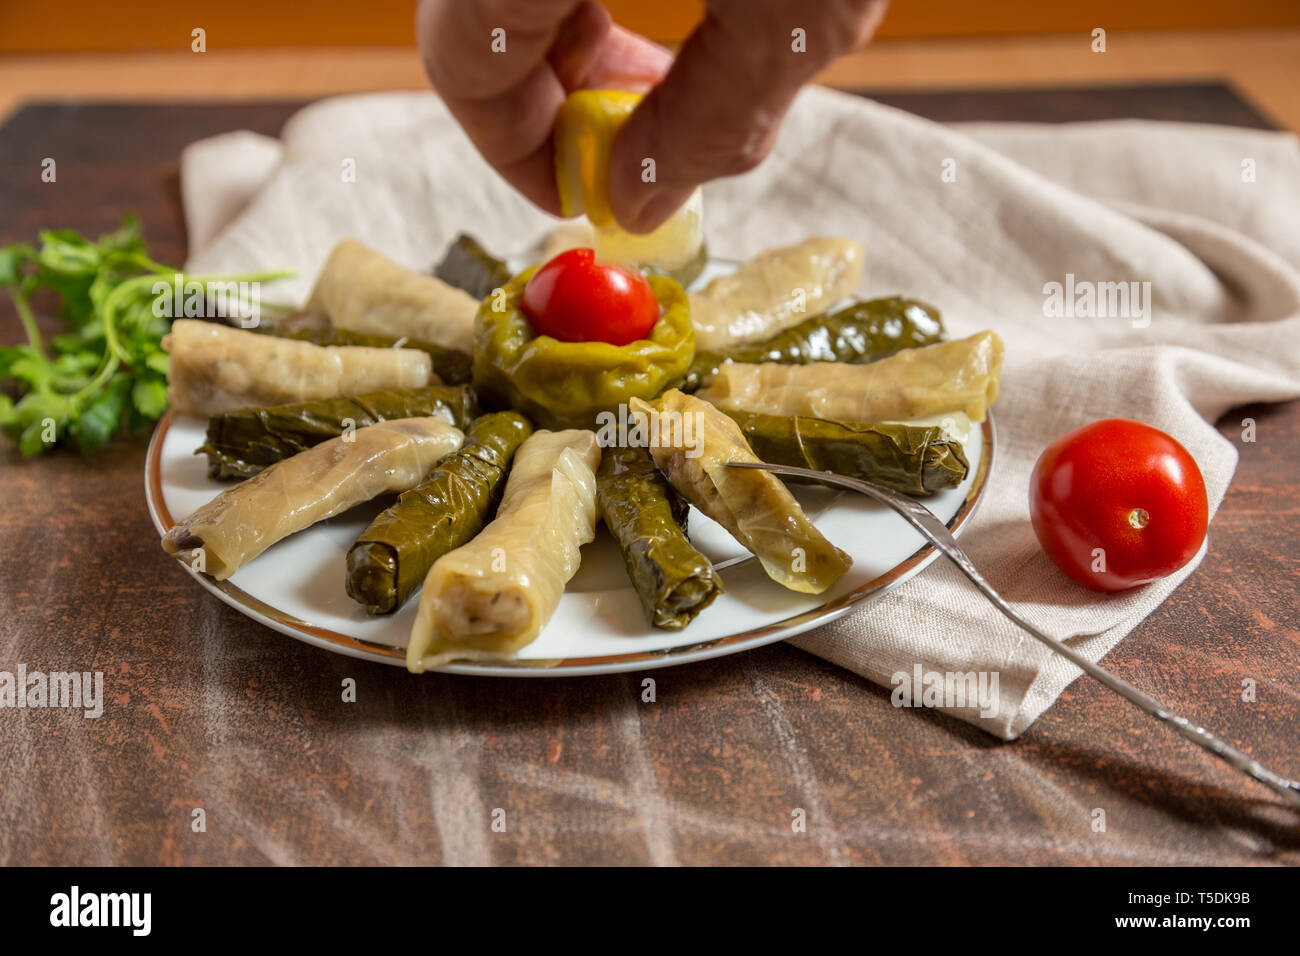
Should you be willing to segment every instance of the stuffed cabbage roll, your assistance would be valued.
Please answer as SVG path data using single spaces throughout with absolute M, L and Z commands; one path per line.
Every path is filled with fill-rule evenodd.
M 432 418 L 408 418 L 377 424 L 325 442 L 269 467 L 243 483 L 230 487 L 167 532 L 161 541 L 164 550 L 218 580 L 227 579 L 235 570 L 287 536 L 384 493 L 404 491 L 418 484 L 438 461 L 459 447 L 463 433 L 445 422 Z
M 473 325 L 478 302 L 474 297 L 434 277 L 406 269 L 355 239 L 342 239 L 334 248 L 319 275 L 306 309 L 326 315 L 336 328 L 354 332 L 399 338 L 403 336 L 470 353 L 473 346 Z
M 725 362 L 801 364 L 816 362 L 862 363 L 880 359 L 905 348 L 914 348 L 943 340 L 944 328 L 938 310 L 917 300 L 896 296 L 859 302 L 828 314 L 815 315 L 764 339 L 721 347 L 713 350 L 697 350 L 682 387 L 683 391 L 693 391 L 705 384 Z
M 651 404 L 635 398 L 629 402 L 633 411 L 645 416 L 650 452 L 657 465 L 680 495 L 721 525 L 758 558 L 769 577 L 791 590 L 816 594 L 827 590 L 852 564 L 849 556 L 832 545 L 808 519 L 790 491 L 776 476 L 761 470 L 727 468 L 728 461 L 759 461 L 746 442 L 739 426 L 712 405 L 676 390 L 669 390 Z
M 445 458 L 417 487 L 403 493 L 396 503 L 377 516 L 347 552 L 347 594 L 373 614 L 387 613 L 402 605 L 424 579 L 435 560 L 472 539 L 494 515 L 514 455 L 533 430 L 527 419 L 515 412 L 500 412 L 479 417 L 469 426 L 461 449 Z
M 586 430 L 542 431 L 535 432 L 518 450 L 496 518 L 470 542 L 438 559 L 426 576 L 407 652 L 407 668 L 416 673 L 452 660 L 508 660 L 537 637 L 558 606 L 566 584 L 578 570 L 581 546 L 594 538 L 596 522 L 595 471 L 602 455 L 595 433 Z
M 724 590 L 721 578 L 708 559 L 691 544 L 684 531 L 690 508 L 658 471 L 649 453 L 641 447 L 605 448 L 597 476 L 597 501 L 600 515 L 621 553 L 632 584 L 653 627 L 682 629 Z
M 412 338 L 365 334 L 336 328 L 325 318 L 314 313 L 300 312 L 273 322 L 261 322 L 254 331 L 279 337 L 304 341 L 323 346 L 358 346 L 376 348 L 404 348 L 420 350 L 430 356 L 434 375 L 442 382 L 451 385 L 467 384 L 471 378 L 472 356 L 468 353 Z
M 813 238 L 793 246 L 768 250 L 743 265 L 734 273 L 714 279 L 700 291 L 690 295 L 690 307 L 699 349 L 708 349 L 767 337 L 827 308 L 852 293 L 861 274 L 865 253 L 861 244 L 849 239 Z
M 902 351 L 867 365 L 820 363 L 798 366 L 775 364 L 728 364 L 721 366 L 707 388 L 696 394 L 721 408 L 784 416 L 800 415 L 826 419 L 868 422 L 904 421 L 953 412 L 965 413 L 973 422 L 982 422 L 998 394 L 1003 347 L 1000 337 L 990 330 L 969 337 Z
M 952 439 L 940 425 L 922 427 L 893 423 L 861 423 L 826 420 L 801 416 L 775 416 L 728 410 L 727 415 L 738 424 L 752 450 L 762 461 L 833 472 L 918 496 L 957 486 L 965 478 L 969 467 L 961 443 Z
M 476 397 L 469 386 L 433 386 L 418 389 L 388 390 L 303 403 L 245 407 L 209 418 L 205 443 L 195 453 L 208 455 L 208 476 L 219 480 L 251 477 L 270 465 L 344 433 L 389 420 L 431 416 L 463 429 L 480 413 Z
M 250 405 L 273 405 L 314 400 L 387 389 L 418 388 L 438 383 L 429 356 L 416 350 L 323 346 L 267 336 L 199 320 L 177 319 L 162 344 L 169 353 L 168 394 L 171 407 L 178 412 L 209 416 Z

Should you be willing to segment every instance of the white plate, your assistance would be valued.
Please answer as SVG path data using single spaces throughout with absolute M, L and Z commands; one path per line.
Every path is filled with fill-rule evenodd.
M 725 591 L 684 630 L 672 631 L 651 628 L 627 577 L 618 548 L 602 526 L 593 542 L 583 548 L 580 571 L 569 584 L 555 614 L 537 640 L 520 652 L 517 664 L 457 663 L 433 669 L 444 672 L 496 676 L 570 676 L 650 669 L 725 655 L 781 640 L 838 618 L 856 605 L 917 573 L 939 555 L 917 532 L 886 508 L 850 492 L 795 486 L 795 494 L 821 532 L 853 558 L 853 568 L 823 595 L 801 595 L 776 585 L 722 527 L 692 508 L 687 527 L 691 540 L 721 571 Z M 391 498 L 351 510 L 281 541 L 220 583 L 181 564 L 202 586 L 242 613 L 282 633 L 337 653 L 405 666 L 405 649 L 418 601 L 418 591 L 394 614 L 373 618 L 345 594 L 345 552 Z M 205 441 L 206 420 L 169 413 L 159 422 L 148 449 L 145 479 L 148 508 L 161 535 L 229 485 L 206 478 L 206 458 L 193 453 Z M 994 431 L 991 418 L 971 433 L 965 449 L 971 469 L 961 486 L 926 498 L 925 502 L 958 536 L 982 496 L 992 463 Z M 738 263 L 714 257 L 692 287 L 734 270 Z M 531 260 L 512 256 L 511 270 L 520 271 Z
M 800 487 L 794 491 L 815 523 L 831 541 L 853 556 L 854 566 L 830 591 L 816 596 L 793 593 L 770 581 L 758 566 L 721 527 L 693 509 L 687 527 L 696 546 L 719 566 L 726 590 L 683 631 L 650 628 L 626 575 L 617 548 L 603 528 L 583 552 L 582 566 L 566 591 L 553 618 L 536 641 L 521 651 L 518 665 L 464 662 L 437 668 L 444 672 L 498 676 L 568 676 L 648 669 L 726 655 L 781 640 L 830 621 L 921 570 L 938 554 L 898 516 L 861 496 L 817 487 Z M 316 525 L 273 546 L 222 583 L 180 564 L 204 587 L 226 603 L 271 628 L 311 644 L 346 655 L 401 665 L 418 597 L 390 616 L 372 617 L 346 595 L 344 584 L 346 550 L 387 502 L 377 501 Z M 228 486 L 206 477 L 206 458 L 193 453 L 204 441 L 205 420 L 168 413 L 157 427 L 148 450 L 145 479 L 148 507 L 160 534 Z M 966 448 L 971 470 L 960 487 L 926 498 L 926 502 L 959 536 L 985 489 L 992 459 L 994 433 L 991 420 L 972 432 Z

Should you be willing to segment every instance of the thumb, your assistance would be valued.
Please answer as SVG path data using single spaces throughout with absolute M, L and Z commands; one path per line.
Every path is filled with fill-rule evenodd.
M 857 0 L 828 13 L 836 5 L 800 5 L 752 0 L 742 4 L 711 3 L 701 24 L 688 39 L 664 79 L 646 97 L 618 134 L 611 153 L 610 200 L 615 217 L 626 230 L 646 233 L 668 219 L 699 185 L 713 179 L 747 172 L 759 164 L 773 148 L 782 121 L 800 87 L 836 56 L 868 39 L 880 16 L 865 16 L 880 0 Z M 846 16 L 844 8 L 856 9 L 857 17 Z

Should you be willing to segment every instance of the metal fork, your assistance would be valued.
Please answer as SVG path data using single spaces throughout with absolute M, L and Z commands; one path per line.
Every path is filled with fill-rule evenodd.
M 1282 796 L 1293 808 L 1300 809 L 1300 783 L 1271 770 L 1208 730 L 1175 713 L 1155 699 L 1082 655 L 1066 644 L 1039 630 L 1018 614 L 981 574 L 942 521 L 921 503 L 902 494 L 856 479 L 806 468 L 755 462 L 730 462 L 729 466 L 765 470 L 780 475 L 810 479 L 832 486 L 856 491 L 884 504 L 899 514 L 957 566 L 962 572 L 1007 618 L 1108 688 L 1181 735 Z

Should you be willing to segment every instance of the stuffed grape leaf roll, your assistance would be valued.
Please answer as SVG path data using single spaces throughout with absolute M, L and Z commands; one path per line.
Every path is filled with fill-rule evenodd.
M 835 420 L 867 422 L 905 421 L 959 411 L 975 422 L 982 422 L 998 394 L 1003 345 L 996 332 L 984 331 L 966 338 L 905 350 L 870 364 L 813 363 L 809 365 L 751 364 L 731 363 L 722 366 L 699 397 L 727 410 L 738 410 L 775 415 L 798 415 Z
M 277 542 L 311 525 L 385 493 L 404 491 L 418 484 L 438 461 L 458 448 L 463 438 L 461 431 L 438 419 L 425 417 L 383 422 L 330 440 L 269 467 L 246 481 L 228 488 L 171 529 L 161 539 L 164 550 L 220 581 Z
M 177 319 L 162 344 L 169 353 L 168 394 L 171 407 L 177 412 L 208 416 L 250 405 L 271 405 L 324 399 L 385 389 L 417 388 L 437 383 L 428 354 L 408 349 L 319 346 L 306 342 L 281 339 L 200 320 Z
M 725 362 L 800 364 L 816 362 L 864 363 L 880 359 L 903 349 L 930 345 L 943 339 L 944 329 L 938 309 L 917 300 L 894 296 L 855 303 L 832 313 L 813 316 L 764 339 L 725 346 L 712 350 L 697 350 L 681 389 L 689 392 L 706 383 Z
M 739 425 L 753 452 L 765 462 L 829 471 L 863 480 L 918 497 L 958 485 L 966 476 L 969 467 L 960 441 L 952 440 L 941 426 L 913 426 L 897 423 L 862 423 L 835 421 L 799 416 L 775 416 L 730 410 L 725 413 Z
M 691 544 L 684 532 L 689 508 L 656 467 L 649 453 L 642 447 L 605 448 L 597 476 L 597 499 L 600 515 L 621 553 L 630 579 L 652 625 L 668 629 L 682 629 L 723 591 L 721 578 L 708 559 Z
M 452 660 L 509 660 L 536 638 L 557 608 L 566 584 L 578 570 L 581 546 L 594 538 L 596 522 L 596 470 L 602 453 L 593 431 L 536 431 L 518 450 L 496 518 L 469 542 L 436 560 L 425 580 L 407 651 L 407 668 L 416 673 Z
M 512 276 L 506 262 L 493 256 L 476 240 L 468 234 L 462 233 L 455 238 L 442 259 L 435 268 L 434 274 L 436 278 L 454 287 L 462 290 L 479 301 L 487 297 L 493 290 L 504 286 Z
M 208 455 L 208 476 L 216 479 L 247 478 L 269 466 L 330 439 L 386 420 L 433 416 L 462 429 L 480 413 L 475 395 L 469 386 L 434 386 L 416 389 L 393 389 L 303 403 L 240 408 L 209 418 L 205 444 L 195 452 Z
M 644 431 L 652 458 L 676 490 L 692 504 L 721 525 L 758 558 L 769 577 L 791 590 L 815 594 L 825 591 L 848 570 L 852 563 L 849 556 L 832 545 L 807 517 L 789 489 L 770 472 L 726 467 L 730 461 L 758 461 L 737 424 L 711 405 L 677 390 L 669 390 L 651 404 L 635 398 L 629 403 L 634 412 L 644 417 Z
M 462 448 L 441 461 L 419 486 L 403 493 L 395 504 L 377 516 L 347 552 L 347 593 L 372 614 L 387 613 L 402 605 L 424 579 L 435 560 L 472 539 L 495 514 L 514 455 L 533 430 L 528 420 L 514 411 L 482 415 L 469 425 Z

